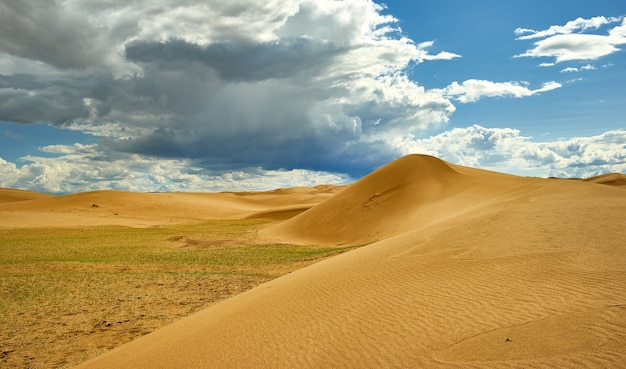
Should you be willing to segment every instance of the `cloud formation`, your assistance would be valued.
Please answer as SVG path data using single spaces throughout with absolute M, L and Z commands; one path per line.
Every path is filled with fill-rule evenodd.
M 550 176 L 587 178 L 609 172 L 626 172 L 626 130 L 619 130 L 606 132 L 600 135 L 588 137 L 576 137 L 551 141 L 537 141 L 530 137 L 523 136 L 519 130 L 510 128 L 486 128 L 478 125 L 463 128 L 456 128 L 422 140 L 409 134 L 397 142 L 404 154 L 415 153 L 422 153 L 436 156 L 453 163 L 511 173 L 515 173 L 546 177 Z
M 433 52 L 434 40 L 416 42 L 403 35 L 394 17 L 385 13 L 384 7 L 370 0 L 295 0 L 291 1 L 217 0 L 198 2 L 175 0 L 37 0 L 0 2 L 0 120 L 20 124 L 50 124 L 63 129 L 79 131 L 100 138 L 96 144 L 51 145 L 40 148 L 42 154 L 23 157 L 21 166 L 0 159 L 0 185 L 59 193 L 105 188 L 145 191 L 246 190 L 322 183 L 346 183 L 412 150 L 423 149 L 469 165 L 467 157 L 456 157 L 442 148 L 456 146 L 447 136 L 466 144 L 458 154 L 481 148 L 498 150 L 499 142 L 527 142 L 517 131 L 492 131 L 488 141 L 477 139 L 478 125 L 463 131 L 452 130 L 429 139 L 422 138 L 429 130 L 444 128 L 459 103 L 466 104 L 493 97 L 522 98 L 560 88 L 561 84 L 552 80 L 531 88 L 527 82 L 469 79 L 436 89 L 427 89 L 406 75 L 418 63 L 451 63 L 462 56 L 450 51 Z M 516 31 L 520 40 L 538 40 L 535 48 L 519 56 L 550 56 L 559 61 L 574 58 L 595 58 L 614 52 L 626 37 L 624 19 L 597 17 L 589 20 L 581 19 L 541 31 L 522 29 Z M 509 158 L 478 150 L 476 165 L 496 165 L 495 155 Z M 613 25 L 606 35 L 581 33 Z
M 212 171 L 205 168 L 197 159 L 154 159 L 145 155 L 104 152 L 97 144 L 75 145 L 51 145 L 39 148 L 46 156 L 28 156 L 21 159 L 27 163 L 19 167 L 0 158 L 0 187 L 24 188 L 49 193 L 67 193 L 103 189 L 139 191 L 232 191 L 267 190 L 284 187 L 313 186 L 321 183 L 340 185 L 350 183 L 357 179 L 344 174 L 300 169 L 282 170 L 268 170 L 257 167 Z M 419 138 L 412 134 L 392 137 L 387 144 L 396 146 L 399 156 L 414 153 L 434 155 L 452 163 L 523 175 L 585 178 L 609 172 L 626 172 L 626 130 L 610 131 L 597 136 L 562 139 L 551 141 L 538 141 L 523 135 L 519 130 L 510 128 L 487 128 L 477 125 L 464 128 L 455 128 L 428 138 Z
M 583 32 L 590 29 L 597 29 L 604 25 L 620 21 L 619 18 L 612 17 L 608 18 L 603 16 L 599 16 L 586 19 L 580 17 L 575 20 L 567 22 L 564 26 L 554 25 L 545 30 L 539 31 L 530 29 L 518 28 L 514 31 L 518 36 L 519 34 L 518 40 L 523 40 L 548 37 L 560 34 L 568 34 L 575 33 L 578 31 Z
M 241 0 L 196 3 L 170 0 L 128 2 L 73 0 L 64 1 L 40 0 L 33 2 L 5 2 L 0 5 L 0 28 L 5 36 L 0 41 L 0 65 L 6 74 L 0 74 L 0 120 L 21 123 L 45 122 L 102 137 L 101 150 L 173 159 L 194 159 L 207 168 L 261 166 L 267 169 L 293 168 L 322 169 L 319 163 L 326 162 L 357 175 L 396 156 L 396 152 L 376 137 L 401 130 L 420 131 L 445 124 L 455 107 L 447 98 L 430 92 L 404 76 L 403 71 L 412 64 L 460 57 L 452 52 L 429 53 L 432 40 L 417 44 L 400 34 L 393 16 L 382 14 L 383 7 L 369 0 L 264 2 Z M 363 153 L 366 147 L 377 150 L 375 163 L 366 162 Z
M 348 175 L 317 171 L 310 171 L 301 169 L 283 170 L 267 170 L 257 167 L 226 171 L 210 171 L 190 159 L 156 159 L 136 154 L 116 154 L 99 150 L 98 145 L 75 145 L 50 145 L 39 149 L 48 156 L 27 156 L 21 159 L 27 163 L 19 167 L 13 163 L 0 158 L 0 187 L 21 188 L 48 193 L 62 194 L 104 189 L 150 192 L 161 191 L 171 192 L 176 191 L 235 191 L 268 190 L 284 187 L 305 186 L 312 186 L 322 183 L 341 185 L 353 181 Z
M 579 60 L 595 60 L 620 51 L 619 45 L 626 44 L 626 17 L 612 17 L 608 18 L 600 16 L 587 19 L 579 18 L 562 26 L 554 25 L 545 30 L 538 31 L 530 29 L 518 28 L 514 31 L 518 40 L 542 39 L 534 43 L 535 47 L 514 57 L 545 57 L 554 58 L 554 63 Z M 597 30 L 603 26 L 617 24 L 608 30 L 607 34 L 596 34 L 582 33 L 590 30 Z
M 554 81 L 546 82 L 539 88 L 533 90 L 517 82 L 494 82 L 486 80 L 481 80 L 472 79 L 464 81 L 460 84 L 455 81 L 445 88 L 437 91 L 440 91 L 443 96 L 456 100 L 462 103 L 474 102 L 484 97 L 513 97 L 518 98 L 530 96 L 562 87 L 560 83 Z
M 594 70 L 598 69 L 594 66 L 590 64 L 585 64 L 587 65 L 583 65 L 580 67 L 567 67 L 561 70 L 560 72 L 564 73 L 573 72 L 580 72 L 586 70 Z

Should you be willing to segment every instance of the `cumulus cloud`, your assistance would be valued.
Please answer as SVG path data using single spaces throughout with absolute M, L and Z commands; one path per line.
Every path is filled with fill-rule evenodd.
M 408 69 L 418 63 L 447 62 L 462 57 L 451 51 L 436 51 L 434 41 L 408 39 L 397 26 L 397 20 L 372 0 L 265 0 L 209 0 L 201 2 L 174 0 L 35 0 L 0 2 L 0 121 L 22 124 L 48 123 L 60 128 L 79 131 L 100 138 L 96 144 L 50 145 L 40 148 L 42 154 L 21 158 L 26 164 L 20 166 L 2 160 L 0 185 L 59 193 L 104 188 L 146 191 L 165 190 L 210 190 L 263 188 L 324 183 L 344 183 L 396 158 L 406 151 L 407 137 L 417 137 L 432 129 L 441 129 L 456 109 L 453 102 L 468 103 L 489 97 L 527 97 L 562 87 L 553 80 L 533 89 L 523 82 L 499 82 L 471 79 L 439 89 L 426 89 L 406 75 Z M 553 37 L 565 37 L 562 48 L 578 55 L 610 53 L 626 38 L 625 24 L 611 28 L 606 35 L 577 34 L 618 23 L 612 18 L 577 22 L 546 31 L 518 30 L 519 39 L 543 38 L 527 56 L 572 57 L 566 52 L 558 52 Z M 575 36 L 598 36 L 598 41 Z
M 340 185 L 351 182 L 352 178 L 346 175 L 320 171 L 310 171 L 301 169 L 283 170 L 267 170 L 257 167 L 226 171 L 210 171 L 190 159 L 156 159 L 136 154 L 115 154 L 100 151 L 97 145 L 52 145 L 39 148 L 43 152 L 56 155 L 52 157 L 31 155 L 21 158 L 26 164 L 19 166 L 0 158 L 0 187 L 23 188 L 41 192 L 61 194 L 104 189 L 110 189 L 147 192 L 166 191 L 235 191 L 268 190 L 284 187 L 303 186 L 314 186 L 322 183 Z
M 590 64 L 587 64 L 580 67 L 567 67 L 561 70 L 560 72 L 565 73 L 574 72 L 578 72 L 586 70 L 594 70 L 598 69 L 594 66 Z
M 614 17 L 608 18 L 601 16 L 588 19 L 579 18 L 562 26 L 554 25 L 545 30 L 538 31 L 530 29 L 519 28 L 515 30 L 518 40 L 542 39 L 534 43 L 534 47 L 521 54 L 515 55 L 515 57 L 547 57 L 554 58 L 555 63 L 577 60 L 595 60 L 620 51 L 619 45 L 626 44 L 626 17 Z M 603 26 L 615 24 L 620 23 L 610 29 L 604 34 L 595 34 L 583 33 L 589 30 L 597 30 Z
M 404 154 L 421 153 L 433 155 L 453 163 L 505 172 L 547 177 L 549 176 L 585 178 L 611 172 L 626 172 L 626 130 L 609 131 L 597 136 L 560 139 L 553 141 L 538 141 L 530 137 L 522 135 L 520 130 L 509 128 L 487 128 L 477 125 L 464 128 L 456 128 L 428 138 L 420 139 L 410 134 L 395 142 Z
M 530 89 L 526 86 L 517 82 L 495 82 L 484 80 L 471 79 L 465 81 L 460 84 L 455 81 L 445 88 L 440 90 L 443 96 L 456 100 L 462 103 L 474 102 L 484 97 L 501 97 L 501 96 L 518 98 L 530 96 L 562 87 L 560 83 L 553 81 L 547 82 L 537 89 Z
M 418 57 L 418 61 L 431 60 L 450 60 L 461 57 L 461 55 L 449 52 L 443 51 L 437 54 L 433 55 L 429 54 L 427 50 L 434 45 L 434 41 L 427 41 L 421 43 L 417 45 L 418 49 L 420 52 L 420 57 Z
M 447 98 L 426 90 L 402 74 L 410 64 L 454 59 L 460 56 L 448 51 L 431 53 L 432 41 L 416 43 L 402 35 L 393 17 L 382 13 L 383 7 L 370 0 L 300 0 L 287 2 L 246 0 L 194 2 L 171 0 L 148 1 L 38 0 L 34 2 L 5 2 L 0 5 L 0 30 L 4 30 L 0 46 L 0 65 L 8 67 L 0 75 L 0 120 L 19 123 L 44 122 L 102 137 L 99 150 L 173 159 L 191 159 L 208 168 L 261 166 L 266 169 L 299 168 L 318 170 L 322 161 L 358 174 L 395 157 L 395 149 L 380 143 L 378 136 L 402 130 L 417 131 L 444 125 L 455 108 Z M 365 162 L 363 152 L 365 147 L 378 149 L 375 163 Z
M 585 31 L 589 29 L 597 29 L 601 26 L 619 21 L 619 18 L 612 17 L 608 18 L 603 16 L 599 16 L 586 19 L 580 17 L 573 21 L 567 22 L 564 26 L 554 25 L 545 30 L 538 31 L 530 29 L 518 28 L 513 32 L 519 36 L 518 39 L 521 40 L 547 37 L 559 34 L 570 34 L 579 31 Z
M 58 194 L 92 190 L 107 189 L 138 191 L 232 191 L 267 190 L 283 187 L 312 186 L 322 183 L 340 185 L 350 183 L 357 179 L 344 174 L 300 169 L 269 170 L 258 167 L 248 167 L 235 170 L 209 170 L 197 159 L 158 159 L 138 154 L 115 153 L 101 150 L 97 144 L 75 145 L 50 145 L 39 148 L 42 152 L 53 156 L 47 157 L 33 155 L 22 157 L 24 163 L 21 167 L 0 158 L 0 187 L 27 188 L 31 190 Z M 539 141 L 521 134 L 520 130 L 509 128 L 487 128 L 477 125 L 464 128 L 455 128 L 427 138 L 421 138 L 409 133 L 399 136 L 384 137 L 378 144 L 397 147 L 396 157 L 413 153 L 429 154 L 457 164 L 523 175 L 542 176 L 575 177 L 584 178 L 611 172 L 626 172 L 626 130 L 610 131 L 597 136 L 568 138 L 551 141 Z M 370 150 L 362 150 L 363 156 L 372 155 Z

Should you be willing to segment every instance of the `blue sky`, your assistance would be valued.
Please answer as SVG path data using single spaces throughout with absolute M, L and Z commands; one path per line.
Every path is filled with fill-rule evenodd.
M 520 3 L 493 1 L 374 2 L 367 0 L 294 0 L 286 1 L 218 0 L 194 3 L 175 0 L 137 1 L 69 0 L 0 3 L 0 186 L 54 193 L 66 193 L 102 189 L 145 191 L 195 191 L 258 190 L 286 187 L 349 183 L 392 160 L 410 153 L 431 154 L 453 163 L 521 175 L 585 177 L 611 172 L 626 172 L 626 92 L 626 4 L 616 1 L 528 1 Z
M 566 87 L 532 99 L 483 100 L 477 103 L 462 106 L 451 116 L 450 125 L 460 127 L 475 123 L 488 127 L 516 127 L 532 137 L 554 139 L 563 137 L 596 135 L 605 131 L 626 128 L 626 68 L 623 62 L 626 58 L 622 51 L 594 60 L 573 60 L 546 67 L 538 67 L 543 63 L 554 62 L 553 58 L 512 58 L 533 47 L 534 40 L 516 40 L 515 29 L 522 28 L 541 30 L 563 25 L 578 18 L 590 19 L 597 16 L 618 17 L 626 14 L 626 4 L 613 1 L 555 1 L 548 3 L 541 1 L 511 2 L 493 1 L 479 1 L 471 4 L 461 0 L 430 2 L 426 5 L 420 2 L 387 1 L 388 12 L 398 14 L 400 27 L 410 37 L 436 40 L 437 47 L 463 55 L 452 63 L 424 63 L 415 68 L 410 76 L 428 88 L 436 88 L 453 82 L 474 79 L 497 81 L 526 81 L 535 86 L 545 81 L 557 81 Z M 605 34 L 605 28 L 589 30 L 585 33 Z M 578 68 L 579 72 L 561 72 L 566 68 Z M 593 70 L 579 70 L 584 66 L 594 66 Z

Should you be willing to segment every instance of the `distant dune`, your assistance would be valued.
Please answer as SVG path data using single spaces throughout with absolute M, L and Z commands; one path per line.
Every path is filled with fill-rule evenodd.
M 603 184 L 615 186 L 626 186 L 626 175 L 619 173 L 612 173 L 608 174 L 602 175 L 586 179 L 586 181 L 590 182 Z
M 429 156 L 411 155 L 390 163 L 350 186 L 334 189 L 303 189 L 243 194 L 137 194 L 102 192 L 10 202 L 2 200 L 0 216 L 10 221 L 11 214 L 33 215 L 34 221 L 46 223 L 38 214 L 62 213 L 68 216 L 85 216 L 103 222 L 124 216 L 134 226 L 142 222 L 170 222 L 207 217 L 262 217 L 286 220 L 263 229 L 263 236 L 273 240 L 327 245 L 368 244 L 259 286 L 80 365 L 79 368 L 573 368 L 623 368 L 626 361 L 626 191 L 621 173 L 577 181 L 519 177 L 454 165 Z
M 0 227 L 30 227 L 74 225 L 124 225 L 134 227 L 139 227 L 186 222 L 205 219 L 239 219 L 260 214 L 269 214 L 290 211 L 292 215 L 307 209 L 333 195 L 332 187 L 290 190 L 278 190 L 266 192 L 234 193 L 136 193 L 120 191 L 98 191 L 59 196 L 46 195 L 10 189 L 0 189 Z
M 12 189 L 0 188 L 0 204 L 16 202 L 33 200 L 51 197 L 53 195 L 48 195 L 35 192 L 28 191 L 16 189 Z

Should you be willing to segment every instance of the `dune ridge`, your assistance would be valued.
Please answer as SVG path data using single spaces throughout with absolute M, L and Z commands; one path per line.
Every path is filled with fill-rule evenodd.
M 433 157 L 413 155 L 395 161 L 335 194 L 320 199 L 307 210 L 263 231 L 268 239 L 330 244 L 370 243 L 362 247 L 280 277 L 79 365 L 78 368 L 321 368 L 388 368 L 621 368 L 626 360 L 626 233 L 626 194 L 623 187 L 592 181 L 525 178 L 449 164 Z M 237 217 L 272 211 L 247 204 Z M 279 212 L 304 202 L 302 197 L 292 204 L 284 197 L 274 209 Z M 267 193 L 253 201 L 275 201 Z
M 27 201 L 31 200 L 45 198 L 53 196 L 40 193 L 18 189 L 0 188 L 0 204 L 10 203 L 22 201 Z
M 626 175 L 619 173 L 611 173 L 597 176 L 591 178 L 585 179 L 585 181 L 602 184 L 614 186 L 626 186 Z
M 212 219 L 242 219 L 248 217 L 262 219 L 254 214 L 269 214 L 290 211 L 288 215 L 293 215 L 305 210 L 333 195 L 334 188 L 330 186 L 321 188 L 303 188 L 291 190 L 279 190 L 263 192 L 233 193 L 139 193 L 105 190 L 58 196 L 39 194 L 18 190 L 0 189 L 0 227 L 21 227 L 77 225 L 120 225 L 136 227 L 142 227 Z
M 537 179 L 528 179 L 487 171 L 477 171 L 470 168 L 450 164 L 434 157 L 419 155 L 410 155 L 397 160 L 375 171 L 336 195 L 331 199 L 303 213 L 265 231 L 266 235 L 306 243 L 337 244 L 349 244 L 368 243 L 380 240 L 474 210 L 503 196 L 536 183 Z

